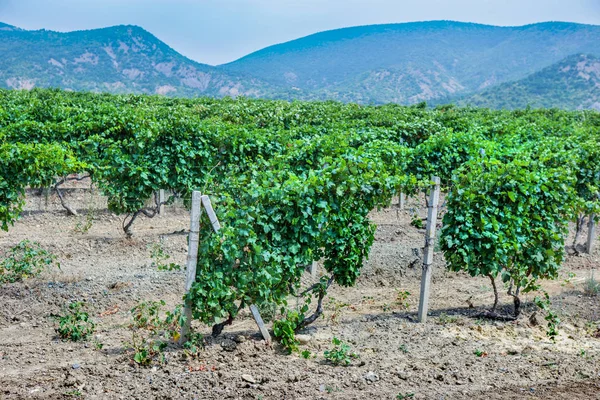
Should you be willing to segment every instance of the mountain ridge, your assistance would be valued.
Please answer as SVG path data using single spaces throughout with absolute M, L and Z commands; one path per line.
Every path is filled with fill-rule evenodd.
M 463 105 L 492 108 L 504 108 L 509 109 L 530 107 L 537 108 L 553 108 L 557 107 L 575 110 L 580 109 L 594 109 L 600 111 L 600 57 L 587 54 L 577 54 L 568 57 L 554 64 L 517 81 L 504 83 L 458 101 L 458 104 Z
M 45 87 L 52 86 L 73 90 L 106 91 L 116 93 L 128 92 L 188 96 L 208 95 L 213 96 L 260 95 L 267 84 L 254 79 L 241 79 L 237 73 L 233 75 L 209 65 L 196 62 L 182 55 L 142 27 L 134 25 L 119 25 L 111 27 L 75 31 L 66 33 L 46 30 L 29 31 L 17 29 L 0 30 L 0 51 L 5 55 L 0 61 L 0 86 L 17 89 L 28 89 L 39 86 Z
M 224 97 L 246 96 L 292 100 L 336 100 L 369 104 L 395 103 L 410 104 L 425 101 L 432 103 L 461 101 L 503 84 L 523 79 L 574 54 L 588 54 L 592 57 L 600 57 L 600 26 L 556 21 L 516 26 L 500 26 L 445 20 L 391 24 L 365 25 L 319 32 L 290 41 L 269 46 L 228 63 L 214 66 L 197 62 L 182 55 L 150 32 L 137 25 L 117 25 L 98 29 L 58 32 L 44 29 L 31 31 L 0 22 L 0 88 L 29 89 L 36 87 L 58 87 L 69 90 L 104 91 L 115 93 L 142 93 L 192 97 L 201 96 Z M 560 77 L 576 80 L 576 76 Z M 570 93 L 574 99 L 581 95 Z

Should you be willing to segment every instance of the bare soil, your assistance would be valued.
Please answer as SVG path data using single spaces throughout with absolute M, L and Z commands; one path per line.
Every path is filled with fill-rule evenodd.
M 61 267 L 34 279 L 0 287 L 0 399 L 366 399 L 394 399 L 403 397 L 414 399 L 600 399 L 600 297 L 587 296 L 582 288 L 594 269 L 600 279 L 600 253 L 569 255 L 559 280 L 543 283 L 562 321 L 556 344 L 546 338 L 544 315 L 532 303 L 535 294 L 523 295 L 524 311 L 518 322 L 487 321 L 476 316 L 493 304 L 489 280 L 444 271 L 443 255 L 437 251 L 428 323 L 416 324 L 424 231 L 410 225 L 412 208 L 424 218 L 423 200 L 410 199 L 406 211 L 394 206 L 371 214 L 378 228 L 369 260 L 355 288 L 333 287 L 326 303 L 326 314 L 305 332 L 303 348 L 317 357 L 305 359 L 298 354 L 287 355 L 278 344 L 265 344 L 247 310 L 217 338 L 210 337 L 210 327 L 194 326 L 205 335 L 206 346 L 197 359 L 182 359 L 182 351 L 172 346 L 166 350 L 167 363 L 144 368 L 137 367 L 123 344 L 130 339 L 130 309 L 140 301 L 164 299 L 171 308 L 182 301 L 185 271 L 163 272 L 151 266 L 149 245 L 162 241 L 171 261 L 184 265 L 187 248 L 185 235 L 178 232 L 189 228 L 189 214 L 183 208 L 168 207 L 165 216 L 135 221 L 133 238 L 127 240 L 121 230 L 121 219 L 105 211 L 105 199 L 74 190 L 65 192 L 68 200 L 82 211 L 78 217 L 67 216 L 54 196 L 29 195 L 26 214 L 8 233 L 0 232 L 0 253 L 24 239 L 36 240 L 59 257 Z M 92 342 L 63 342 L 55 335 L 55 318 L 71 300 L 85 300 L 98 327 L 93 341 L 104 344 L 99 351 Z M 322 356 L 334 336 L 350 344 L 360 358 L 347 367 L 329 365 Z M 75 231 L 85 225 L 87 208 L 95 209 L 92 228 L 83 234 Z M 504 311 L 509 312 L 512 302 L 504 293 L 501 300 Z M 398 293 L 409 292 L 406 300 L 398 301 Z M 241 376 L 250 374 L 251 382 Z

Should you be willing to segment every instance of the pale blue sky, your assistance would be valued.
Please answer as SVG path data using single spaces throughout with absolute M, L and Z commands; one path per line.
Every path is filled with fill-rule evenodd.
M 140 25 L 183 54 L 197 61 L 212 64 L 228 62 L 261 48 L 324 30 L 359 25 L 445 19 L 500 25 L 520 25 L 548 20 L 577 22 L 600 25 L 600 0 L 229 0 L 0 0 L 0 21 L 28 29 L 47 29 L 61 31 L 81 30 L 121 24 Z

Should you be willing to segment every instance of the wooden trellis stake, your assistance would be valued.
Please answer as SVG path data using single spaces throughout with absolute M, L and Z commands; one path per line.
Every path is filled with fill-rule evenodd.
M 159 215 L 164 215 L 165 211 L 165 205 L 163 204 L 165 201 L 165 191 L 164 189 L 160 189 L 158 193 L 159 211 L 158 210 Z
M 402 191 L 399 195 L 399 206 L 400 210 L 404 210 L 406 201 L 406 196 Z
M 199 234 L 201 207 L 201 193 L 198 191 L 192 191 L 192 206 L 190 220 L 190 227 L 187 259 L 186 264 L 186 279 L 185 288 L 186 294 L 189 292 L 195 280 L 196 274 Z M 192 310 L 191 305 L 187 299 L 186 300 L 184 306 L 185 321 L 181 328 L 180 344 L 187 342 L 192 320 Z
M 425 240 L 424 256 L 421 283 L 421 287 L 418 314 L 418 320 L 422 323 L 426 322 L 427 317 L 429 297 L 435 241 L 436 226 L 438 213 L 438 209 L 440 194 L 440 177 L 432 177 L 433 184 L 431 192 L 428 213 Z
M 592 254 L 595 234 L 595 221 L 595 216 L 596 215 L 592 214 L 589 216 L 588 231 L 587 248 L 587 252 L 588 254 Z
M 192 211 L 190 235 L 190 244 L 188 254 L 186 289 L 186 293 L 189 291 L 195 280 L 198 248 L 200 210 L 200 202 L 204 208 L 211 223 L 212 227 L 215 232 L 219 231 L 221 227 L 215 212 L 212 206 L 209 196 L 205 195 L 200 196 L 200 192 L 194 191 L 192 197 Z M 255 305 L 250 305 L 250 310 L 261 334 L 267 343 L 271 343 L 271 338 L 258 309 Z M 186 321 L 182 329 L 180 343 L 185 343 L 189 332 L 192 314 L 191 313 L 191 306 L 186 301 L 185 311 Z M 195 241 L 195 252 L 192 254 L 192 230 L 196 228 Z M 194 259 L 192 263 L 189 259 L 193 254 Z M 198 202 L 196 213 L 193 209 Z
M 312 261 L 310 268 L 310 273 L 312 278 L 315 279 L 317 278 L 318 272 L 318 265 L 317 261 Z

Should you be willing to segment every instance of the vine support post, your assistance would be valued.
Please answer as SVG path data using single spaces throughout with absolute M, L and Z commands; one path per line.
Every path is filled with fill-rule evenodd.
M 165 200 L 165 191 L 164 189 L 160 189 L 158 192 L 158 199 L 159 207 L 158 214 L 160 215 L 164 215 L 165 211 L 165 204 L 164 206 Z
M 400 191 L 399 198 L 399 206 L 400 210 L 404 210 L 406 201 L 406 197 L 405 193 L 401 192 Z
M 214 231 L 217 232 L 219 231 L 221 227 L 215 212 L 212 206 L 209 195 L 201 196 L 201 201 L 204 208 L 210 221 Z M 250 310 L 257 325 L 261 334 L 267 343 L 271 343 L 271 338 L 269 333 L 265 325 L 258 309 L 254 304 L 250 305 Z
M 192 286 L 195 281 L 196 273 L 198 251 L 201 205 L 201 193 L 198 191 L 192 191 L 192 204 L 190 220 L 190 227 L 187 259 L 186 264 L 186 281 L 185 285 L 186 297 L 184 308 L 185 321 L 181 328 L 180 345 L 187 341 L 191 325 L 192 315 L 192 306 L 187 297 Z
M 432 179 L 433 183 L 431 190 L 430 200 L 428 203 L 428 211 L 425 241 L 423 265 L 421 283 L 421 287 L 418 314 L 418 320 L 422 323 L 426 322 L 428 309 L 429 295 L 431 282 L 432 268 L 434 251 L 436 227 L 440 194 L 440 178 L 433 175 Z
M 311 277 L 314 281 L 317 277 L 318 273 L 318 265 L 317 261 L 312 261 L 310 268 L 310 271 Z
M 595 234 L 595 228 L 596 222 L 594 213 L 589 216 L 588 229 L 587 250 L 587 254 L 592 254 Z

